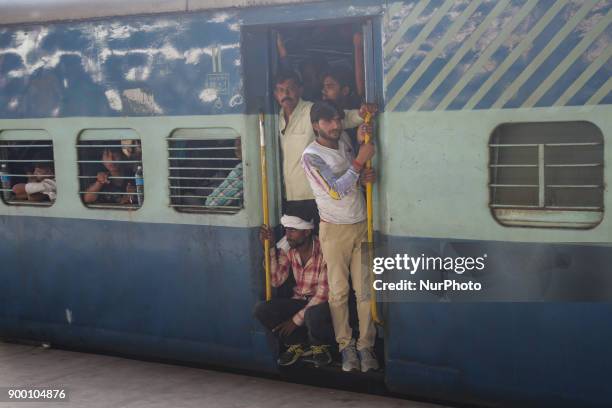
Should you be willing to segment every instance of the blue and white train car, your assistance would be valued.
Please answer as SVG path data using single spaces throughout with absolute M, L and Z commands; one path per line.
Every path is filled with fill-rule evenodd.
M 49 147 L 54 167 L 58 198 L 45 204 L 20 202 L 5 194 L 0 205 L 0 337 L 43 341 L 65 347 L 275 372 L 275 357 L 264 331 L 252 317 L 253 305 L 263 297 L 262 249 L 256 234 L 262 219 L 257 113 L 266 112 L 272 219 L 278 221 L 281 194 L 271 81 L 275 60 L 274 32 L 307 27 L 332 29 L 341 25 L 363 26 L 368 97 L 380 104 L 375 212 L 377 239 L 403 251 L 452 251 L 458 241 L 494 259 L 497 271 L 561 280 L 554 302 L 490 303 L 447 302 L 434 296 L 426 302 L 394 302 L 383 305 L 385 385 L 396 393 L 484 406 L 612 406 L 611 304 L 612 220 L 609 214 L 612 155 L 611 0 L 355 0 L 351 1 L 223 0 L 111 1 L 102 6 L 70 0 L 50 4 L 33 0 L 16 5 L 0 1 L 0 149 L 5 193 L 26 171 L 26 149 Z M 95 145 L 123 145 L 138 144 L 144 182 L 143 205 L 86 205 L 82 199 L 88 166 L 102 161 L 83 152 Z M 232 168 L 235 159 L 243 165 L 243 199 L 212 209 L 180 190 L 195 191 L 193 180 L 220 178 L 213 172 Z M 185 172 L 193 151 L 229 150 L 237 137 L 241 139 L 241 156 L 210 154 L 206 162 L 223 164 L 195 177 Z

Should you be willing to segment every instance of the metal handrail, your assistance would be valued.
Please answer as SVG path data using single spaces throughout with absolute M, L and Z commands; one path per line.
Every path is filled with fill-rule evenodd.
M 588 185 L 584 184 L 586 185 L 546 185 L 547 188 L 602 188 L 605 186 L 601 185 Z
M 44 148 L 53 147 L 53 145 L 15 145 L 5 144 L 1 144 L 3 142 L 0 142 L 0 149 L 1 148 L 39 148 L 46 147 Z
M 131 192 L 114 192 L 94 191 L 80 191 L 77 193 L 82 194 L 90 194 L 111 195 L 139 195 L 144 196 L 144 193 L 137 193 L 136 191 L 129 193 Z
M 229 161 L 227 160 L 237 161 L 241 161 L 241 159 L 233 157 L 222 158 L 216 157 L 169 157 L 169 160 L 199 160 L 204 161 L 208 160 Z
M 217 167 L 219 168 L 211 167 L 169 167 L 169 170 L 178 170 L 176 171 L 183 170 L 189 171 L 198 170 L 221 170 L 230 171 L 234 169 L 234 167 L 230 168 L 224 167 Z
M 529 188 L 535 188 L 539 187 L 539 185 L 527 184 L 489 184 L 489 187 L 511 188 L 524 188 L 522 187 Z
M 169 148 L 166 150 L 173 151 L 191 151 L 212 150 L 235 150 L 235 147 L 198 147 L 194 148 Z
M 107 179 L 111 180 L 116 179 L 135 179 L 135 177 L 133 176 L 107 176 Z M 97 178 L 97 175 L 93 176 L 77 176 L 77 178 L 82 179 L 93 179 Z
M 169 204 L 170 207 L 189 208 L 196 208 L 209 209 L 213 210 L 216 209 L 236 209 L 238 210 L 243 208 L 240 206 L 215 206 L 195 205 L 191 205 L 173 204 Z
M 17 159 L 10 160 L 0 159 L 0 162 L 9 163 L 41 163 L 45 162 L 48 163 L 52 163 L 55 161 L 53 160 L 41 160 L 37 159 L 27 160 L 15 160 Z
M 8 177 L 55 177 L 55 175 L 44 175 L 26 174 L 4 174 L 1 176 Z
M 512 168 L 536 168 L 539 166 L 536 164 L 490 164 L 489 167 L 492 168 L 507 168 L 505 167 Z
M 76 147 L 79 148 L 108 148 L 112 147 L 119 148 L 128 148 L 141 147 L 142 145 L 138 143 L 139 144 L 133 144 L 125 145 L 121 144 L 101 145 L 85 145 L 77 144 Z
M 124 164 L 141 164 L 143 160 L 77 160 L 77 163 L 105 163 Z
M 243 178 L 241 177 L 191 177 L 175 176 L 171 176 L 167 179 L 174 180 L 225 180 L 240 180 Z
M 237 197 L 220 196 L 206 195 L 169 195 L 170 198 L 201 198 L 205 199 L 210 198 L 222 198 L 230 200 L 242 200 L 242 196 L 241 195 Z

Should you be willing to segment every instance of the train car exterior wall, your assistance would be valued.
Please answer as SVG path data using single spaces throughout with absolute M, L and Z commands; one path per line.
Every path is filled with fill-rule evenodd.
M 58 200 L 50 209 L 0 205 L 0 334 L 127 353 L 273 370 L 273 351 L 268 348 L 264 334 L 251 317 L 252 306 L 262 296 L 261 253 L 255 234 L 261 218 L 256 117 L 246 109 L 240 33 L 244 26 L 372 17 L 378 21 L 380 60 L 376 60 L 383 85 L 377 168 L 380 176 L 375 202 L 378 237 L 393 247 L 414 250 L 447 248 L 460 239 L 497 255 L 509 270 L 522 259 L 535 259 L 534 266 L 555 272 L 558 256 L 572 258 L 574 268 L 590 259 L 594 276 L 604 279 L 612 261 L 609 245 L 612 241 L 609 188 L 604 189 L 604 218 L 592 229 L 505 227 L 495 220 L 489 207 L 489 138 L 501 123 L 587 121 L 599 127 L 604 137 L 604 181 L 610 181 L 611 87 L 610 73 L 611 1 L 508 0 L 340 1 L 143 16 L 122 16 L 88 21 L 44 23 L 0 27 L 0 129 L 45 129 L 51 134 L 55 150 L 57 179 L 74 181 L 58 185 Z M 543 404 L 604 406 L 612 401 L 608 389 L 611 329 L 604 325 L 612 311 L 609 304 L 448 304 L 434 299 L 428 304 L 389 303 L 385 308 L 388 386 L 394 391 L 474 402 L 506 401 L 510 392 L 517 401 Z M 245 208 L 236 215 L 181 214 L 168 207 L 166 138 L 177 128 L 212 128 L 229 126 L 242 136 L 245 168 Z M 142 209 L 132 212 L 90 210 L 80 204 L 76 181 L 76 141 L 80 131 L 89 128 L 133 128 L 142 139 L 147 199 Z

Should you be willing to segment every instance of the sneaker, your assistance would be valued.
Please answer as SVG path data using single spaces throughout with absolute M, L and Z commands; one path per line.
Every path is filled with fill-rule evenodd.
M 311 359 L 314 364 L 317 368 L 325 366 L 331 363 L 332 359 L 331 355 L 329 351 L 329 345 L 312 345 L 311 348 L 312 355 Z
M 354 344 L 350 344 L 341 351 L 342 357 L 342 370 L 346 372 L 359 370 L 360 366 L 359 360 Z
M 297 344 L 295 345 L 290 345 L 286 351 L 279 356 L 278 363 L 281 366 L 288 366 L 293 364 L 297 362 L 301 357 L 306 355 L 310 355 L 310 351 L 307 353 L 301 344 Z
M 372 349 L 364 349 L 358 351 L 359 356 L 361 364 L 361 371 L 365 373 L 371 370 L 379 370 L 379 365 L 375 355 Z

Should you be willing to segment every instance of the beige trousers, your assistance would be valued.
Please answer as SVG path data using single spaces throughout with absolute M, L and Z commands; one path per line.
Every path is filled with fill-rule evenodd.
M 367 241 L 367 226 L 365 222 L 345 225 L 341 224 L 333 224 L 321 221 L 319 236 L 322 252 L 327 265 L 329 288 L 329 305 L 336 337 L 340 351 L 349 345 L 352 339 L 352 331 L 349 324 L 348 300 L 349 292 L 349 275 L 351 278 L 356 297 L 360 336 L 357 342 L 357 349 L 361 350 L 373 347 L 376 335 L 376 330 L 372 319 L 370 307 L 370 278 L 367 268 L 362 268 L 361 252 L 361 243 Z

